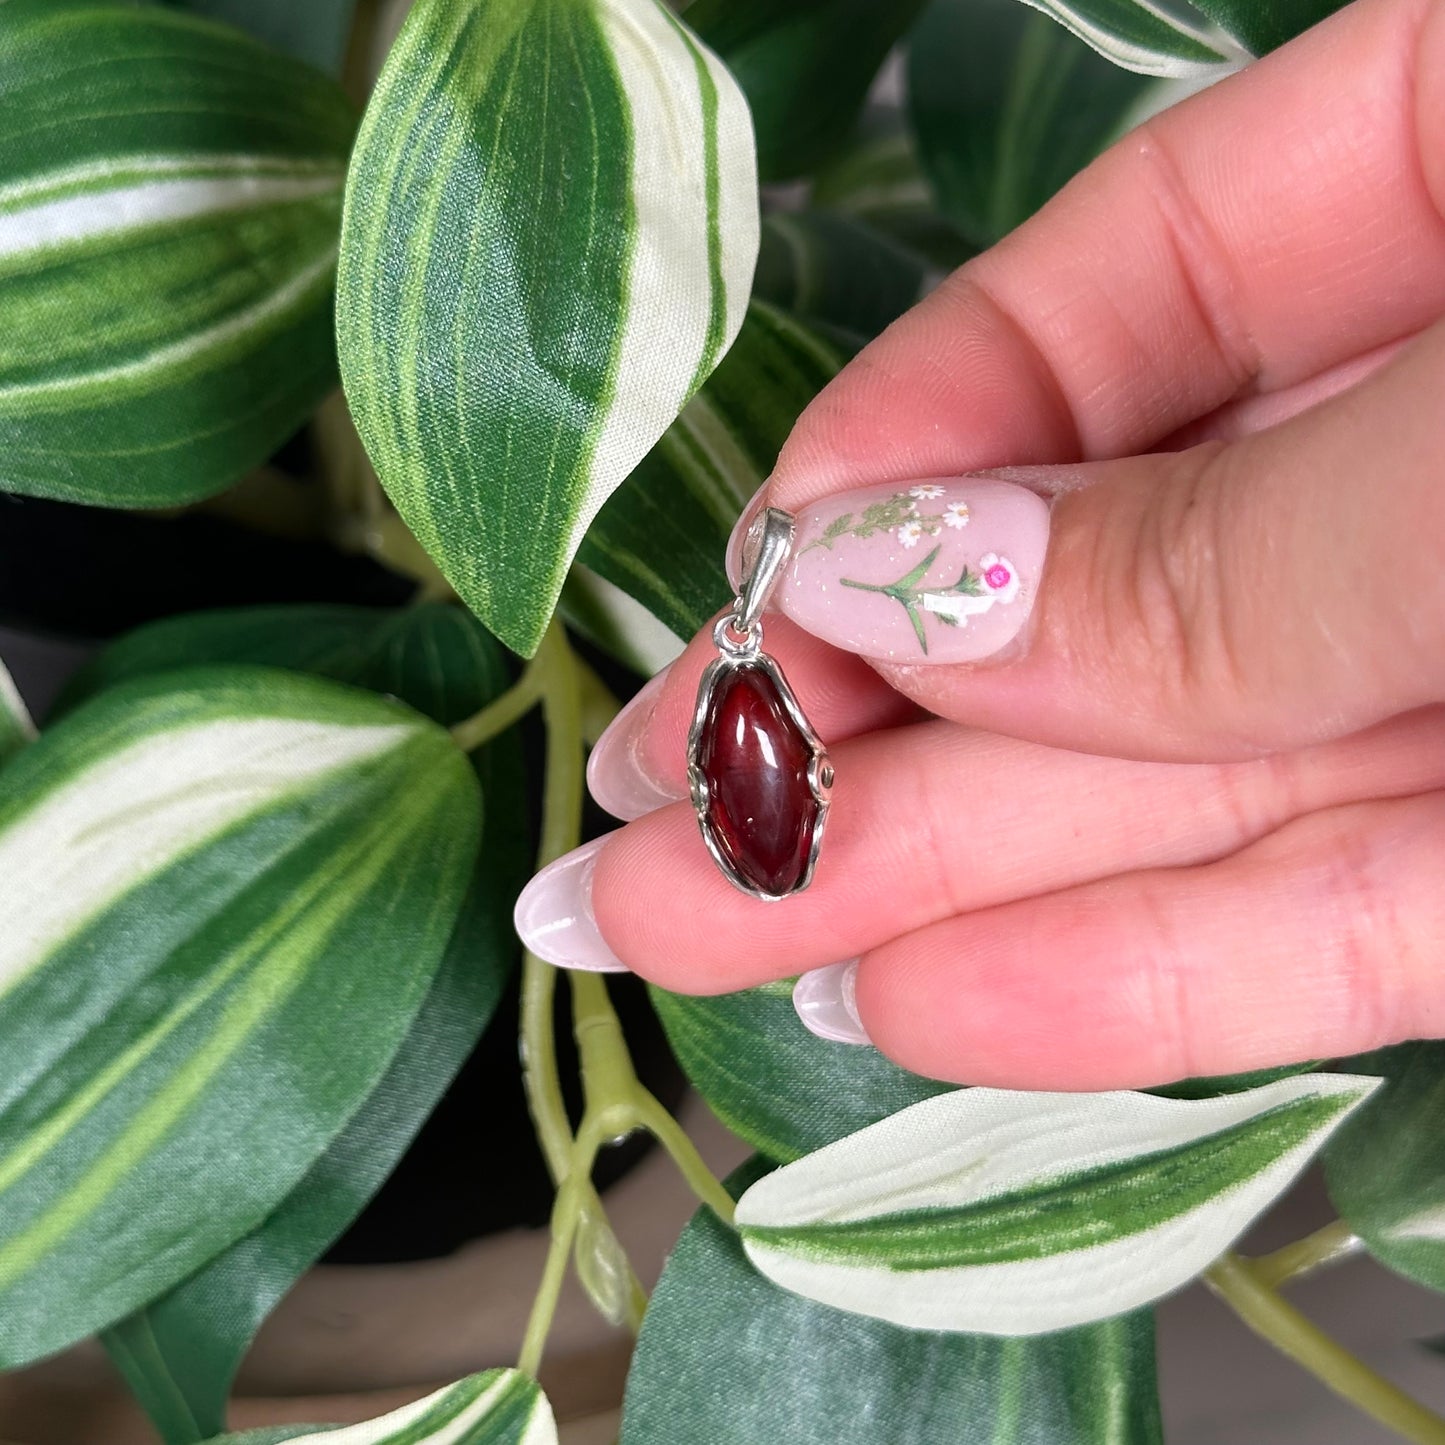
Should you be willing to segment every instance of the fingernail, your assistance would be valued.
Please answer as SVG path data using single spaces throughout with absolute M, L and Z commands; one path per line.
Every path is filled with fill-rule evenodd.
M 514 926 L 524 945 L 544 960 L 560 967 L 595 972 L 627 972 L 626 968 L 609 949 L 596 926 L 592 909 L 592 885 L 597 857 L 606 837 L 590 842 L 548 865 L 529 881 L 519 897 L 514 910 Z
M 826 1040 L 855 1045 L 868 1045 L 871 1041 L 859 1018 L 856 1005 L 856 979 L 859 961 L 855 959 L 810 971 L 800 977 L 794 987 L 793 1003 L 800 1020 L 810 1032 Z
M 989 478 L 969 477 L 886 485 L 826 497 L 799 513 L 793 554 L 775 598 L 776 605 L 803 628 L 831 644 L 870 658 L 905 663 L 955 663 L 977 661 L 999 651 L 1018 635 L 1030 615 L 1043 565 L 1049 530 L 1049 507 L 1033 490 Z
M 587 766 L 587 784 L 592 797 L 605 811 L 624 821 L 630 821 L 685 796 L 684 792 L 670 790 L 653 778 L 642 761 L 641 744 L 654 712 L 667 672 L 666 667 L 646 683 L 606 728 L 593 747 Z

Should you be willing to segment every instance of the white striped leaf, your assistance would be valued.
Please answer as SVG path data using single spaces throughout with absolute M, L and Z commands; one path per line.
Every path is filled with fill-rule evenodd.
M 925 1100 L 780 1170 L 750 1188 L 738 1205 L 737 1221 L 749 1258 L 773 1281 L 819 1302 L 914 1328 L 1026 1336 L 1105 1319 L 1144 1305 L 1182 1286 L 1215 1260 L 1297 1175 L 1326 1138 L 1380 1081 L 1351 1075 L 1307 1074 L 1245 1092 L 1204 1100 L 1171 1100 L 1138 1093 L 1066 1094 L 967 1089 Z
M 722 563 L 728 537 L 743 508 L 765 480 L 799 414 L 841 367 L 844 353 L 809 328 L 768 305 L 754 302 L 729 354 L 640 465 L 603 507 L 577 553 L 579 561 L 633 597 L 677 636 L 690 637 L 733 595 Z
M 83 706 L 8 763 L 0 803 L 0 1054 L 0 1367 L 23 1364 L 107 1325 L 174 1285 L 271 1215 L 379 1083 L 430 988 L 456 919 L 477 847 L 480 807 L 473 771 L 444 730 L 398 703 L 336 684 L 263 668 L 231 667 L 176 672 L 121 685 Z
M 28 710 L 5 665 L 0 661 L 0 764 L 35 738 L 36 732 Z
M 1022 0 L 1054 18 L 1119 66 L 1144 74 L 1181 79 L 1205 80 L 1225 73 L 1278 46 L 1340 9 L 1346 0 Z
M 910 35 L 908 55 L 908 99 L 918 150 L 944 215 L 977 247 L 989 246 L 1039 209 L 1063 185 L 1126 129 L 1151 90 L 1162 89 L 1158 82 L 1117 68 L 1049 19 L 1010 0 L 936 0 Z
M 1083 1328 L 1023 1340 L 912 1330 L 838 1311 L 777 1288 L 750 1265 L 736 1234 L 704 1208 L 693 1217 L 668 1260 L 644 1319 L 627 1384 L 619 1445 L 927 1445 L 1161 1445 L 1152 1315 L 1147 1311 Z M 736 1193 L 765 1171 L 756 1160 L 729 1178 L 728 1189 Z
M 328 1445 L 557 1445 L 558 1433 L 551 1407 L 535 1381 L 515 1370 L 500 1369 L 474 1375 L 377 1419 L 343 1427 L 287 1427 L 218 1436 L 212 1445 L 272 1445 L 283 1440 L 315 1440 Z
M 338 298 L 341 364 L 348 400 L 379 477 L 412 530 L 469 606 L 510 647 L 529 654 L 540 640 L 582 536 L 602 505 L 662 435 L 723 354 L 742 322 L 759 238 L 752 131 L 745 102 L 725 68 L 656 0 L 418 0 L 387 61 L 361 128 L 348 181 Z
M 1342 7 L 1348 0 L 1193 0 L 1194 8 L 1257 54 L 1262 54 L 1286 42 Z
M 326 77 L 223 26 L 160 8 L 97 0 L 9 0 L 0 7 L 0 490 L 122 507 L 170 505 L 216 492 L 275 450 L 336 381 L 331 312 L 345 158 L 355 118 L 341 90 Z
M 1158 0 L 1022 0 L 1058 21 L 1117 65 L 1142 74 L 1178 78 L 1202 78 L 1222 74 L 1251 60 L 1254 54 L 1230 32 L 1213 23 L 1186 3 L 1162 3 Z
M 425 1001 L 379 1085 L 293 1191 L 263 1223 L 177 1286 L 102 1334 L 102 1341 L 168 1445 L 185 1445 L 221 1432 L 233 1377 L 258 1326 L 296 1280 L 348 1225 L 393 1168 L 473 1047 L 496 1007 L 519 951 L 510 911 L 534 850 L 527 819 L 526 776 L 519 738 L 509 731 L 471 756 L 485 799 L 486 822 L 481 853 L 445 954 Z M 445 726 L 471 715 L 502 692 L 513 679 L 502 649 L 460 606 L 430 603 L 393 611 L 337 606 L 291 606 L 209 611 L 150 623 L 104 649 L 69 684 L 58 706 L 64 709 L 130 678 L 210 663 L 248 663 L 291 668 L 394 696 Z

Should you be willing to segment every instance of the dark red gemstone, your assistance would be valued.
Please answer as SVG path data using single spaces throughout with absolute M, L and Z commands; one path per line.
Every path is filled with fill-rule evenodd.
M 725 671 L 717 680 L 706 715 L 697 758 L 708 787 L 708 819 L 715 842 L 737 872 L 755 888 L 771 894 L 784 894 L 795 888 L 805 873 L 820 811 L 808 778 L 813 748 L 790 715 L 775 684 L 763 667 L 740 664 Z

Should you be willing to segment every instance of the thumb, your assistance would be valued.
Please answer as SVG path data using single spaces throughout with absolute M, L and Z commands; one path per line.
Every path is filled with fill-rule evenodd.
M 794 621 L 828 641 L 867 656 L 894 686 L 934 713 L 1003 733 L 1078 750 L 1154 759 L 1224 759 L 1319 742 L 1445 698 L 1445 408 L 1445 324 L 1438 324 L 1355 388 L 1264 433 L 1178 452 L 1073 466 L 1018 468 L 969 478 L 891 485 L 822 498 L 800 513 L 797 546 L 776 602 Z

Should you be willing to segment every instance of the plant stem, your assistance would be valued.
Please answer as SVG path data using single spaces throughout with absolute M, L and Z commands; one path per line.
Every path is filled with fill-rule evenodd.
M 1237 1256 L 1226 1255 L 1202 1276 L 1209 1287 L 1234 1310 L 1248 1326 L 1332 1390 L 1389 1429 L 1415 1445 L 1445 1445 L 1445 1420 L 1393 1385 L 1307 1319 L 1258 1277 L 1248 1263 Z
M 713 1210 L 723 1222 L 731 1226 L 735 1217 L 735 1202 L 709 1168 L 686 1132 L 652 1095 L 648 1094 L 639 1111 L 639 1123 L 653 1135 L 666 1151 L 701 1203 Z
M 584 1126 L 571 1149 L 564 1179 L 555 1200 L 551 1218 L 551 1239 L 540 1285 L 532 1307 L 518 1359 L 518 1370 L 535 1378 L 555 1314 L 572 1246 L 584 1211 L 583 1197 L 600 1141 L 596 1131 Z
M 583 1239 L 605 1236 L 607 1249 L 624 1258 L 590 1178 L 591 1156 L 580 1179 L 574 1179 L 574 1142 L 562 1090 L 556 1052 L 554 1011 L 557 970 L 529 952 L 524 959 L 520 1029 L 524 1086 L 536 1134 L 550 1172 L 559 1189 L 569 1184 L 577 1210 L 573 1236 L 584 1218 L 595 1226 Z M 581 696 L 577 662 L 560 623 L 554 620 L 522 678 L 497 703 L 527 687 L 542 704 L 547 733 L 546 776 L 537 862 L 539 869 L 571 850 L 580 840 L 581 803 L 584 783 Z M 631 1286 L 624 1318 L 633 1325 L 639 1322 L 646 1296 L 628 1264 Z M 483 734 L 489 708 L 458 726 L 472 736 Z M 617 1314 L 601 1296 L 591 1295 L 603 1316 L 614 1320 Z
M 1246 1261 L 1256 1279 L 1267 1288 L 1277 1288 L 1355 1255 L 1363 1248 L 1363 1243 L 1344 1220 L 1336 1220 L 1309 1235 L 1262 1256 Z
M 467 752 L 473 751 L 490 741 L 518 721 L 543 699 L 550 689 L 555 689 L 558 670 L 553 633 L 549 630 L 535 656 L 512 686 L 476 713 L 450 728 L 451 734 L 458 747 Z M 539 867 L 545 862 L 540 855 L 564 840 L 560 830 L 557 837 L 549 839 L 544 835 L 539 851 Z M 576 844 L 568 843 L 544 859 L 548 863 Z M 547 774 L 550 780 L 552 771 L 550 757 Z M 559 813 L 565 800 L 558 799 Z

